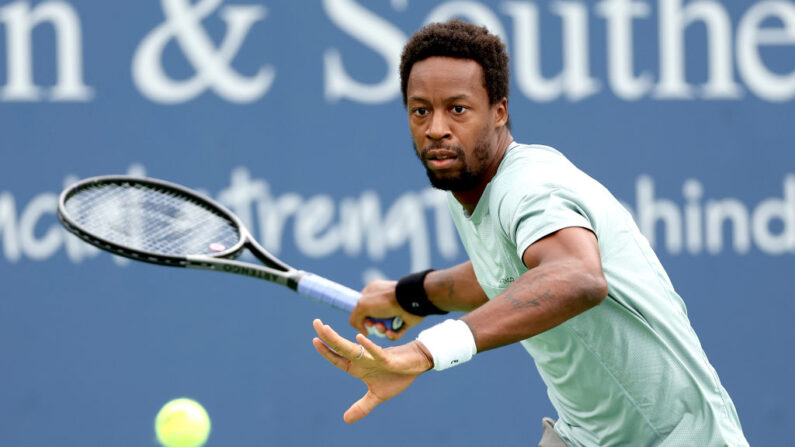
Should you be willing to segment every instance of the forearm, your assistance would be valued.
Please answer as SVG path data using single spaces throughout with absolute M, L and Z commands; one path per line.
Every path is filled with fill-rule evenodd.
M 499 295 L 462 318 L 468 325 L 473 333 L 478 352 L 484 351 L 513 343 L 533 336 L 555 327 L 567 320 L 599 304 L 606 296 L 607 286 L 603 276 L 585 271 L 572 262 L 555 262 L 538 266 L 526 272 Z
M 467 262 L 442 270 L 433 271 L 426 276 L 423 284 L 428 298 L 436 307 L 448 311 L 456 311 L 469 312 L 488 302 L 488 298 L 478 283 L 471 262 Z

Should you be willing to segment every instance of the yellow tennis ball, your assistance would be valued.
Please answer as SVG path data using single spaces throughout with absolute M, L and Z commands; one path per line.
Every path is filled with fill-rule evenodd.
M 203 407 L 196 401 L 186 398 L 179 398 L 166 403 L 158 413 L 155 420 L 155 430 L 159 443 L 166 447 L 199 447 L 205 443 L 209 435 L 211 428 L 209 416 Z

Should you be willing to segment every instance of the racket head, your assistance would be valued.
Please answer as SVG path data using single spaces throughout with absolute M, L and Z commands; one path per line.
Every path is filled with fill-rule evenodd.
M 136 260 L 158 264 L 176 266 L 186 266 L 188 256 L 207 256 L 219 258 L 234 258 L 238 256 L 249 238 L 247 232 L 237 217 L 223 206 L 209 198 L 185 187 L 161 180 L 134 176 L 112 175 L 83 179 L 65 189 L 60 195 L 57 214 L 65 228 L 87 242 L 109 252 Z

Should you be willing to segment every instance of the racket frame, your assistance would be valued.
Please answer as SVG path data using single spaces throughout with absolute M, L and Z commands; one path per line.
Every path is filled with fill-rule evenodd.
M 297 290 L 297 284 L 306 273 L 295 269 L 272 255 L 254 239 L 236 215 L 219 203 L 186 187 L 162 180 L 144 177 L 121 175 L 107 175 L 88 178 L 82 180 L 65 189 L 60 195 L 58 203 L 57 217 L 66 229 L 88 243 L 115 254 L 135 260 L 160 265 L 234 273 L 270 281 L 289 287 L 293 290 Z M 238 232 L 239 237 L 236 244 L 212 255 L 192 255 L 178 256 L 146 252 L 118 244 L 90 233 L 70 218 L 66 208 L 66 202 L 73 196 L 82 190 L 104 184 L 139 185 L 173 190 L 196 203 L 201 203 L 202 207 L 230 221 Z M 234 260 L 241 255 L 244 249 L 248 249 L 264 266 Z
M 221 204 L 206 196 L 183 186 L 163 180 L 144 177 L 124 175 L 107 175 L 87 178 L 79 181 L 62 191 L 58 201 L 57 217 L 67 230 L 86 242 L 111 253 L 135 260 L 158 265 L 225 272 L 262 279 L 285 286 L 295 291 L 318 299 L 327 304 L 331 303 L 318 297 L 311 291 L 298 289 L 302 279 L 307 278 L 306 283 L 322 288 L 344 289 L 346 295 L 359 294 L 353 290 L 304 271 L 295 269 L 272 255 L 256 241 L 237 216 Z M 176 256 L 172 255 L 151 253 L 124 246 L 92 234 L 70 218 L 66 206 L 68 200 L 82 190 L 103 184 L 140 185 L 175 191 L 214 213 L 230 221 L 238 232 L 239 239 L 233 246 L 214 254 Z M 404 324 L 400 316 L 388 319 L 373 319 L 397 331 Z M 263 265 L 237 261 L 244 249 L 248 249 Z M 352 305 L 345 303 L 340 309 L 351 311 Z M 379 332 L 370 329 L 370 332 L 382 336 Z

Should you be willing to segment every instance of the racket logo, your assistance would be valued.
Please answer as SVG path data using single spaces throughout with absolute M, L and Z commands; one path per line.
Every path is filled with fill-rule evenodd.
M 245 275 L 248 276 L 266 280 L 279 283 L 283 283 L 285 281 L 281 277 L 259 269 L 235 264 L 222 264 L 220 267 L 223 272 Z

